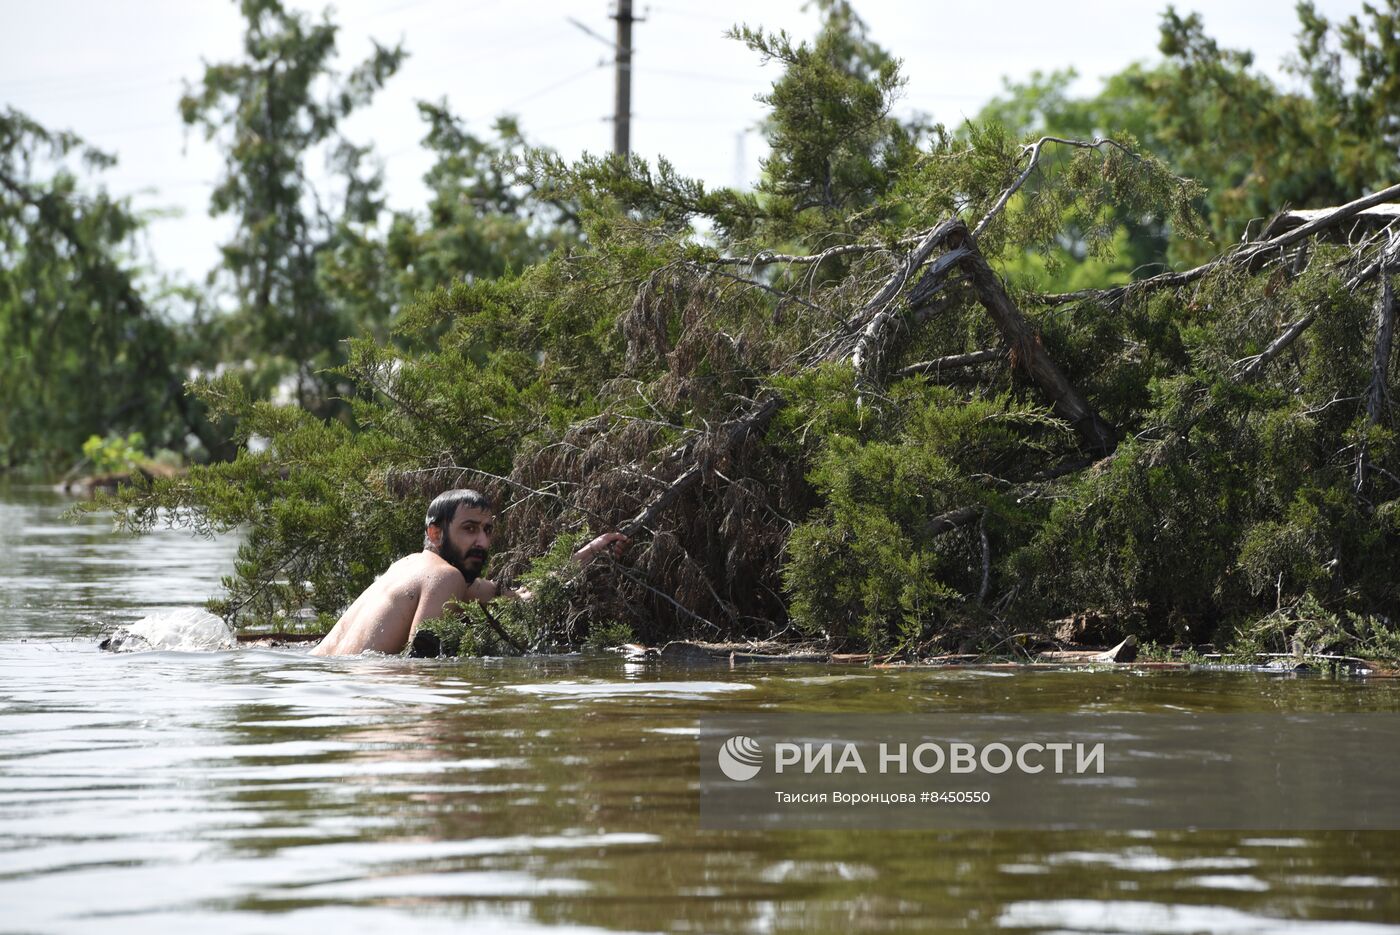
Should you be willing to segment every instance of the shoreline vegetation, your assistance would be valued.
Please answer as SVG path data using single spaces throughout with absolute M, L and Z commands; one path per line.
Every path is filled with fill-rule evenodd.
M 1231 659 L 1400 660 L 1400 377 L 1393 352 L 1400 245 L 1400 60 L 1393 55 L 1400 0 L 1334 24 L 1302 2 L 1295 91 L 1280 87 L 1209 37 L 1199 16 L 1162 15 L 1162 61 L 1131 66 L 1092 97 L 1072 96 L 1073 72 L 1033 76 L 957 129 L 894 114 L 904 81 L 846 1 L 817 0 L 824 24 L 812 41 L 743 26 L 732 34 L 772 67 L 764 174 L 752 190 L 707 187 L 660 159 L 587 155 L 572 162 L 528 145 L 510 120 L 482 140 L 442 105 L 423 104 L 433 200 L 426 214 L 385 219 L 365 149 L 338 137 L 337 124 L 393 76 L 404 50 L 377 46 L 327 112 L 308 94 L 309 75 L 340 83 L 325 66 L 336 31 L 263 0 L 247 4 L 246 59 L 212 66 L 181 102 L 185 119 L 228 147 L 215 207 L 239 222 L 225 253 L 228 315 L 198 320 L 201 354 L 168 357 L 197 374 L 161 439 L 207 440 L 184 473 L 146 475 L 92 502 L 135 532 L 161 524 L 246 532 L 227 595 L 209 608 L 244 631 L 286 624 L 322 631 L 389 562 L 421 546 L 423 504 L 445 488 L 479 486 L 498 502 L 498 548 L 486 575 L 533 591 L 535 601 L 461 610 L 423 630 L 464 656 L 626 645 L 819 644 L 827 654 L 923 662 L 1107 651 L 1123 644 L 1216 648 Z M 345 217 L 311 213 L 300 165 L 318 147 L 332 147 L 345 174 Z M 580 540 L 607 529 L 629 535 L 629 553 L 575 569 L 567 559 Z M 1069 632 L 1027 636 L 1028 626 L 1083 617 Z M 306 61 L 296 82 L 268 63 Z M 170 382 L 146 387 L 166 401 Z
M 1246 655 L 1213 652 L 1214 647 L 1138 647 L 1131 636 L 1115 647 L 1051 644 L 1052 648 L 1023 648 L 1019 654 L 955 654 L 902 660 L 891 655 L 832 652 L 810 643 L 770 641 L 766 642 L 718 643 L 678 640 L 654 648 L 633 643 L 603 649 L 632 662 L 653 662 L 675 665 L 727 665 L 804 663 L 884 669 L 1047 670 L 1125 671 L 1255 671 L 1377 678 L 1400 678 L 1400 662 L 1330 654 L 1257 653 Z M 317 642 L 324 634 L 252 630 L 236 635 L 241 646 L 279 648 Z M 437 652 L 404 651 L 409 657 L 439 659 L 484 658 L 459 656 L 438 644 L 429 646 Z M 413 650 L 424 648 L 421 642 Z

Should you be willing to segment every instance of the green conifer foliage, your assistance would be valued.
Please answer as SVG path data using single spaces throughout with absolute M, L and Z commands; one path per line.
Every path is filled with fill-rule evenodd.
M 143 297 L 134 240 L 143 223 L 126 202 L 79 178 L 80 170 L 101 171 L 114 159 L 85 145 L 75 134 L 48 130 L 14 109 L 0 110 L 0 471 L 17 466 L 70 466 L 91 434 L 140 432 L 155 445 L 184 449 L 183 438 L 197 420 L 184 406 L 175 329 Z
M 222 350 L 222 360 L 248 360 L 256 366 L 263 387 L 290 377 L 299 406 L 328 410 L 334 390 L 317 372 L 343 361 L 342 341 L 373 321 L 356 321 L 351 313 L 365 306 L 335 302 L 319 274 L 323 256 L 378 218 L 383 206 L 379 172 L 366 167 L 367 150 L 344 139 L 338 129 L 348 115 L 367 104 L 404 60 L 404 50 L 376 45 L 373 54 L 342 79 L 330 70 L 338 29 L 327 19 L 317 23 L 287 9 L 277 0 L 242 0 L 240 7 L 246 22 L 242 60 L 207 66 L 202 81 L 183 96 L 179 107 L 185 123 L 199 127 L 224 150 L 225 171 L 211 198 L 211 213 L 232 215 L 238 223 L 234 238 L 222 247 L 222 265 L 211 278 L 227 286 L 239 308 L 222 330 L 230 341 Z M 342 183 L 335 203 L 319 195 L 305 173 L 307 154 L 324 145 Z M 340 296 L 346 295 L 347 283 L 339 283 Z
M 1138 230 L 1200 237 L 1202 188 L 1110 126 L 1085 139 L 1020 137 L 993 123 L 955 137 L 888 117 L 899 74 L 842 3 L 830 2 L 814 43 L 742 29 L 739 36 L 784 67 L 769 96 L 771 154 L 759 192 L 712 190 L 659 161 L 521 154 L 514 178 L 540 206 L 567 206 L 579 234 L 534 265 L 429 291 L 397 317 L 389 342 L 358 341 L 338 375 L 358 388 L 352 428 L 254 402 L 233 383 L 210 384 L 203 392 L 271 446 L 127 497 L 137 526 L 172 506 L 208 523 L 252 526 L 228 609 L 259 616 L 308 608 L 331 615 L 395 555 L 420 546 L 423 504 L 448 486 L 486 485 L 504 505 L 493 576 L 552 583 L 545 603 L 505 614 L 512 640 L 547 649 L 577 645 L 602 626 L 652 643 L 680 637 L 793 635 L 910 654 L 1005 647 L 1054 618 L 1094 609 L 1143 639 L 1278 639 L 1290 626 L 1385 647 L 1400 601 L 1394 579 L 1400 521 L 1394 370 L 1384 344 L 1400 242 L 1355 203 L 1314 220 L 1287 218 L 1204 266 L 1145 278 L 1117 265 Z M 625 556 L 571 571 L 557 540 L 620 528 L 634 539 Z M 1253 80 L 1186 20 L 1177 20 L 1194 68 L 1224 69 L 1220 80 Z M 1082 291 L 1052 293 L 1026 257 L 1065 269 L 1101 263 Z M 472 646 L 494 645 L 475 625 L 457 635 Z M 1338 176 L 1339 202 L 1366 194 Z M 1210 203 L 1215 229 L 1233 204 Z

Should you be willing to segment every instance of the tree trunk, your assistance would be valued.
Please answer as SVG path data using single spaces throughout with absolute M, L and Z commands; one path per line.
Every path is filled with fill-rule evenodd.
M 1051 400 L 1058 415 L 1070 422 L 1091 450 L 1104 456 L 1112 452 L 1118 442 L 1117 433 L 1075 389 L 1042 346 L 1039 333 L 1024 317 L 968 234 L 964 242 L 967 252 L 960 262 L 979 300 L 992 319 L 1010 350 L 1013 365 L 1021 369 Z

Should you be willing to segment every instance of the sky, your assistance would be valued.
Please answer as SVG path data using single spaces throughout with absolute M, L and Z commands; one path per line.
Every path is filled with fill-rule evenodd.
M 233 0 L 0 0 L 0 107 L 16 107 L 50 129 L 70 129 L 120 160 L 103 184 L 154 217 L 146 237 L 156 268 L 198 282 L 218 260 L 218 244 L 229 237 L 229 221 L 208 216 L 208 197 L 222 166 L 219 152 L 196 131 L 184 129 L 176 110 L 183 87 L 198 81 L 205 65 L 238 58 L 243 24 Z M 390 208 L 421 211 L 428 195 L 420 179 L 432 161 L 418 145 L 425 132 L 414 102 L 444 99 L 480 135 L 500 113 L 517 116 L 527 139 L 571 157 L 610 150 L 613 89 L 611 0 L 339 0 L 332 4 L 286 0 L 288 6 L 319 18 L 328 8 L 339 31 L 339 68 L 345 72 L 371 53 L 371 40 L 403 44 L 410 56 L 370 107 L 348 120 L 344 133 L 356 143 L 372 143 L 383 162 Z M 1092 94 L 1102 78 L 1133 62 L 1156 59 L 1157 27 L 1164 0 L 982 0 L 854 0 L 874 39 L 902 60 L 907 84 L 898 112 L 920 111 L 952 126 L 971 116 L 1002 89 L 1002 80 L 1072 66 L 1080 75 L 1079 90 Z M 799 0 L 634 0 L 634 75 L 631 137 L 633 153 L 649 159 L 665 155 L 681 172 L 714 185 L 752 185 L 766 148 L 755 129 L 765 110 L 756 99 L 779 73 L 724 32 L 738 22 L 809 38 L 816 30 L 817 16 Z M 1280 65 L 1293 48 L 1297 24 L 1293 0 L 1178 0 L 1177 9 L 1202 13 L 1208 33 L 1227 47 L 1252 49 L 1259 67 L 1287 84 Z M 1318 0 L 1323 13 L 1337 19 L 1358 12 L 1362 0 Z

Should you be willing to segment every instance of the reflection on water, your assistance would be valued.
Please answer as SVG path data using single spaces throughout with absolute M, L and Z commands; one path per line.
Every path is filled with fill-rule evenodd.
M 320 660 L 295 651 L 106 654 L 70 636 L 82 621 L 119 622 L 162 608 L 196 603 L 215 590 L 233 547 L 169 534 L 142 544 L 114 537 L 103 522 L 65 527 L 55 498 L 9 491 L 0 503 L 0 929 L 8 932 L 129 931 L 303 932 L 309 924 L 358 931 L 460 932 L 473 923 L 491 931 L 756 931 L 945 928 L 1091 932 L 1381 932 L 1400 919 L 1400 842 L 1384 834 L 1133 833 L 700 832 L 694 723 L 705 714 L 785 710 L 847 712 L 1397 710 L 1397 686 L 1235 674 L 1014 674 L 813 670 L 811 666 L 681 668 L 627 664 L 610 657 L 453 662 L 388 659 Z

